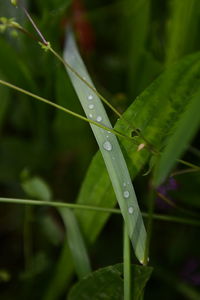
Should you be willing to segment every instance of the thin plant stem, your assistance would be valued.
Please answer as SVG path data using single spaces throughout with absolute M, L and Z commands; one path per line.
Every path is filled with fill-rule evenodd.
M 190 167 L 194 169 L 198 169 L 196 170 L 200 171 L 200 166 L 196 165 L 181 159 L 177 159 L 178 162 Z
M 24 214 L 23 237 L 24 255 L 24 262 L 26 271 L 29 268 L 31 264 L 32 250 L 32 246 L 31 229 L 31 225 L 32 211 L 32 207 L 28 206 L 25 206 Z
M 71 115 L 89 123 L 93 124 L 103 129 L 111 132 L 120 137 L 125 138 L 132 141 L 134 143 L 136 143 L 132 138 L 123 134 L 116 130 L 105 126 L 91 119 L 89 119 L 70 110 L 53 102 L 45 98 L 39 96 L 19 87 L 7 82 L 3 80 L 0 80 L 0 84 L 1 84 L 8 87 L 18 91 L 29 96 L 47 104 L 48 104 Z
M 67 68 L 78 78 L 88 86 L 104 103 L 118 116 L 125 122 L 128 124 L 129 128 L 134 130 L 138 136 L 139 136 L 144 140 L 146 144 L 145 146 L 152 152 L 156 154 L 158 153 L 157 150 L 153 149 L 153 147 L 136 128 L 132 126 L 129 121 L 126 120 L 123 116 L 116 108 L 111 105 L 109 101 L 98 92 L 92 85 L 79 74 L 66 60 L 64 60 L 50 45 L 49 50 L 66 68 Z
M 151 240 L 153 228 L 153 219 L 155 203 L 155 192 L 153 188 L 154 187 L 150 187 L 149 196 L 148 202 L 149 202 L 148 216 L 147 229 L 147 236 L 145 249 L 145 253 L 143 265 L 147 265 L 149 261 L 150 242 Z
M 96 211 L 104 213 L 106 213 L 121 214 L 121 213 L 120 209 L 112 208 L 101 207 L 71 203 L 47 201 L 35 200 L 26 199 L 8 198 L 2 198 L 4 197 L 0 198 L 0 203 L 15 204 L 28 205 L 56 207 L 65 207 L 73 209 L 78 209 L 92 211 Z M 186 218 L 174 216 L 159 214 L 155 214 L 155 213 L 152 215 L 155 220 L 157 220 L 171 222 L 183 224 L 187 225 L 200 226 L 200 220 Z M 143 217 L 147 218 L 149 217 L 149 213 L 143 212 L 142 213 Z
M 200 217 L 200 215 L 196 213 L 183 208 L 174 203 L 173 201 L 161 193 L 157 192 L 157 195 L 165 202 L 172 207 L 176 209 L 185 214 L 195 217 Z
M 124 225 L 124 237 L 123 254 L 123 260 L 124 264 L 123 264 L 124 282 L 124 300 L 131 300 L 131 268 L 130 251 L 130 241 L 125 224 Z
M 197 168 L 189 168 L 187 169 L 179 170 L 172 173 L 170 176 L 173 177 L 180 175 L 191 173 L 198 172 L 200 171 L 200 167 L 199 169 Z

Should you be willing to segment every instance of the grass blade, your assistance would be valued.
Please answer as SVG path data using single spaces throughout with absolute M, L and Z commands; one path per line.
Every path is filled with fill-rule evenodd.
M 91 268 L 89 258 L 87 254 L 87 250 L 85 246 L 84 241 L 74 214 L 70 209 L 64 208 L 59 208 L 59 211 L 61 215 L 67 231 L 67 238 L 70 250 L 72 255 L 75 268 L 78 275 L 79 279 L 87 275 L 91 272 Z
M 121 210 L 123 216 L 127 227 L 128 232 L 134 248 L 136 256 L 142 264 L 144 257 L 145 245 L 146 237 L 146 233 L 141 215 L 134 190 L 132 185 L 130 176 L 121 150 L 119 144 L 115 135 L 110 132 L 93 125 L 91 125 L 94 134 L 97 141 L 105 163 Z M 91 93 L 91 90 L 73 73 L 69 70 L 67 70 L 80 101 L 88 118 L 92 119 L 110 128 L 113 128 L 108 118 L 104 108 L 100 100 L 95 93 Z M 84 78 L 92 85 L 92 82 L 78 52 L 72 33 L 68 31 L 64 55 L 65 60 Z

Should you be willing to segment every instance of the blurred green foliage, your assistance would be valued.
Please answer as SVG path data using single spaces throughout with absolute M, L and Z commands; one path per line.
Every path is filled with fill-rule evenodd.
M 51 41 L 53 47 L 62 53 L 65 27 L 70 22 L 74 25 L 75 31 L 83 57 L 100 92 L 105 95 L 119 111 L 123 112 L 131 105 L 138 106 L 132 101 L 167 68 L 176 63 L 186 55 L 199 51 L 200 44 L 198 35 L 200 27 L 200 0 L 108 0 L 82 0 L 84 18 L 77 16 L 77 8 L 68 0 L 23 1 L 47 40 Z M 23 187 L 22 171 L 27 170 L 31 174 L 42 177 L 52 190 L 54 198 L 67 202 L 75 202 L 85 177 L 86 171 L 97 149 L 95 142 L 88 125 L 81 121 L 11 90 L 0 86 L 0 197 L 25 198 L 29 197 Z M 27 207 L 0 203 L 0 300 L 23 299 L 64 299 L 77 278 L 73 276 L 73 263 L 65 237 L 64 227 L 58 213 L 53 209 L 41 207 L 27 209 Z M 154 223 L 151 247 L 151 264 L 155 270 L 146 290 L 144 299 L 199 299 L 200 256 L 199 251 L 198 228 L 157 221 Z M 82 114 L 82 109 L 64 69 L 49 53 L 44 53 L 36 43 L 20 33 L 15 38 L 8 32 L 0 36 L 0 78 L 45 97 L 72 110 Z M 101 228 L 108 216 L 101 222 L 100 227 L 92 228 L 88 212 L 77 211 L 81 222 L 88 213 L 88 222 L 81 225 L 83 229 L 89 224 L 96 235 L 100 233 L 99 238 L 89 249 L 93 270 L 106 266 L 122 262 L 122 220 L 120 216 L 111 216 L 104 229 Z M 188 209 L 188 218 L 191 211 L 196 213 L 200 212 L 199 191 L 200 176 L 198 172 L 176 175 L 178 189 L 170 191 L 168 196 L 179 206 Z M 0 0 L 0 16 L 13 17 L 33 33 L 32 27 L 21 10 L 13 7 L 8 0 Z M 199 81 L 199 64 L 191 77 L 190 84 L 184 82 L 184 70 L 179 75 L 178 80 L 171 83 L 174 99 L 177 99 L 176 88 L 183 79 L 182 89 L 183 103 Z M 147 209 L 150 177 L 136 176 L 135 187 L 143 209 Z M 93 173 L 93 180 L 103 186 L 108 185 L 108 193 L 111 188 L 98 153 L 88 171 L 98 162 L 101 173 Z M 187 148 L 183 159 L 199 165 L 200 160 L 198 145 L 198 135 L 192 142 L 193 148 Z M 181 216 L 174 207 L 161 207 L 158 201 L 155 212 Z M 149 124 L 146 128 L 147 134 L 154 125 L 158 130 L 161 123 L 153 124 L 149 115 Z M 163 110 L 163 91 L 161 87 L 158 101 L 160 110 Z M 127 158 L 128 164 L 132 168 L 132 153 L 129 146 Z M 117 117 L 109 111 L 110 119 L 115 122 Z M 115 199 L 112 193 L 108 201 L 114 205 Z M 140 163 L 141 176 L 148 168 L 147 164 L 143 170 Z M 125 130 L 123 122 L 118 121 L 119 128 Z M 164 91 L 166 97 L 170 87 L 166 85 Z M 153 93 L 154 85 L 147 92 Z M 157 107 L 152 107 L 152 111 L 156 112 Z M 178 166 L 177 170 L 181 170 L 185 167 Z M 146 98 L 146 90 L 141 97 Z M 154 143 L 159 138 L 154 135 Z M 124 114 L 130 115 L 131 109 Z

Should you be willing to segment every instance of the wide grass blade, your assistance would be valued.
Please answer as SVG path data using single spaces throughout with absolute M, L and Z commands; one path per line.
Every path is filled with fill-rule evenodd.
M 141 263 L 143 263 L 144 257 L 146 234 L 141 214 L 128 170 L 123 155 L 116 137 L 114 134 L 91 124 L 92 129 L 98 144 L 108 171 L 120 208 L 126 224 L 129 235 L 135 251 L 136 256 Z M 73 73 L 67 69 L 67 70 L 77 94 L 85 112 L 88 118 L 92 119 L 112 129 L 112 126 L 108 118 L 105 110 L 100 100 L 94 92 L 91 92 L 90 88 L 83 82 Z M 88 82 L 92 85 L 92 82 L 80 56 L 77 49 L 72 33 L 69 31 L 67 35 L 64 56 L 65 60 Z M 98 181 L 98 176 L 94 179 Z M 96 226 L 95 221 L 92 226 Z
M 198 129 L 200 124 L 200 90 L 199 93 L 192 98 L 186 107 L 184 112 L 181 114 L 180 118 L 175 126 L 174 132 L 169 138 L 165 149 L 156 165 L 154 177 L 154 185 L 157 186 L 164 182 L 169 173 L 176 162 L 176 159 L 180 157 L 182 153 L 186 150 L 189 143 L 192 138 Z

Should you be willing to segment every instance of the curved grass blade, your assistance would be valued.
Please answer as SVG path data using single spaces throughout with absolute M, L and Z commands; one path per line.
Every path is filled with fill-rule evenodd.
M 130 238 L 135 251 L 136 256 L 141 263 L 143 263 L 144 257 L 146 234 L 141 214 L 128 170 L 123 155 L 116 137 L 114 134 L 91 124 L 92 129 L 98 144 L 108 171 L 122 214 L 125 221 Z M 95 93 L 91 93 L 91 90 L 78 78 L 74 74 L 74 73 L 67 69 L 73 85 L 85 112 L 87 117 L 100 123 L 107 127 L 112 128 L 112 126 L 108 118 L 105 110 L 100 100 Z M 64 55 L 65 60 L 84 78 L 92 85 L 93 84 L 78 52 L 72 33 L 69 31 L 67 34 Z M 97 176 L 95 180 L 99 180 Z M 94 222 L 94 226 L 96 226 Z
M 175 125 L 174 133 L 171 135 L 167 141 L 167 144 L 165 149 L 156 165 L 154 176 L 154 180 L 153 181 L 155 186 L 158 186 L 164 182 L 169 173 L 176 162 L 176 159 L 180 157 L 182 153 L 186 150 L 189 143 L 192 138 L 198 129 L 200 125 L 200 92 L 192 98 L 186 107 L 184 112 L 181 115 L 179 121 Z
M 66 244 L 64 247 L 65 251 L 67 252 L 71 251 L 71 254 L 77 275 L 81 278 L 91 272 L 91 268 L 89 258 L 87 254 L 87 250 L 74 213 L 68 208 L 62 207 L 57 207 L 62 219 L 66 229 L 67 234 L 66 236 L 69 247 L 69 250 Z M 44 200 L 45 202 L 52 200 L 52 193 L 50 189 L 46 183 L 42 179 L 38 177 L 34 177 L 30 178 L 23 179 L 22 185 L 23 189 L 29 196 Z

